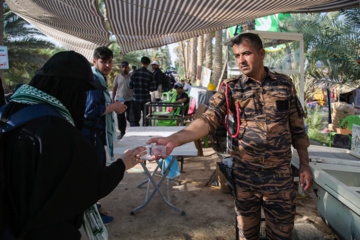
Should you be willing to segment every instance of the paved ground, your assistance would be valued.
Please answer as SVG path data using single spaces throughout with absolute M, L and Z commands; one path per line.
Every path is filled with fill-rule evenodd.
M 204 239 L 225 240 L 235 239 L 235 215 L 233 207 L 233 200 L 230 194 L 223 194 L 219 188 L 204 186 L 210 179 L 216 167 L 216 162 L 220 161 L 221 150 L 216 151 L 216 144 L 204 149 L 204 157 L 185 158 L 184 165 L 184 171 L 178 179 L 182 181 L 181 186 L 171 182 L 171 202 L 186 213 L 184 216 L 165 205 L 157 193 L 154 198 L 146 207 L 133 215 L 130 215 L 131 210 L 144 202 L 146 187 L 136 188 L 137 184 L 146 178 L 140 166 L 128 171 L 123 180 L 114 191 L 105 198 L 101 202 L 106 211 L 115 218 L 113 223 L 106 225 L 109 235 L 109 239 L 135 240 L 142 239 L 157 239 L 200 240 Z M 310 193 L 306 198 L 299 195 L 297 201 L 296 224 L 293 239 L 338 239 L 332 231 L 319 216 L 316 210 L 314 193 Z M 166 196 L 166 188 L 164 183 L 162 190 Z M 153 168 L 155 163 L 150 163 L 148 168 Z M 88 239 L 84 235 L 83 240 Z

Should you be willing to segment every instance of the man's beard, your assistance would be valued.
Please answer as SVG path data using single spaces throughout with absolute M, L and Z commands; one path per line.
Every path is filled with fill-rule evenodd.
M 128 72 L 129 71 L 125 70 L 124 69 L 123 74 L 128 74 Z

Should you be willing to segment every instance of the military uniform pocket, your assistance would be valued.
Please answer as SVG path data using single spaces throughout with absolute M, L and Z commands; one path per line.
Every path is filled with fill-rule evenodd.
M 252 92 L 246 92 L 239 95 L 238 103 L 239 101 L 240 108 L 244 114 L 245 118 L 247 119 L 252 118 L 255 116 L 257 109 L 256 110 L 255 94 Z
M 274 102 L 275 112 L 278 113 L 282 114 L 289 113 L 290 107 L 290 95 L 287 89 L 274 89 L 271 93 L 272 98 Z

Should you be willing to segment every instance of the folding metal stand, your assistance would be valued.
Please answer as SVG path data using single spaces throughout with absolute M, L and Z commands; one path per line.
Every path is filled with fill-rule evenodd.
M 197 156 L 198 152 L 193 142 L 190 142 L 174 148 L 171 154 L 174 156 L 171 160 L 168 166 L 165 170 L 163 175 L 158 183 L 154 178 L 161 166 L 158 161 L 154 171 L 150 172 L 148 168 L 147 168 L 149 164 L 141 163 L 141 165 L 147 177 L 148 178 L 137 186 L 140 187 L 144 184 L 148 183 L 145 200 L 143 204 L 136 208 L 131 211 L 132 215 L 139 210 L 145 207 L 152 199 L 157 192 L 160 196 L 165 204 L 177 211 L 183 215 L 186 213 L 170 203 L 170 191 L 171 187 L 168 184 L 168 195 L 166 200 L 163 193 L 160 190 L 161 185 L 162 185 L 166 178 L 168 182 L 172 180 L 167 177 L 169 175 L 170 169 L 173 165 L 176 160 L 176 156 Z M 147 143 L 150 138 L 159 137 L 166 137 L 184 129 L 186 126 L 168 126 L 160 127 L 130 127 L 128 128 L 125 136 L 120 140 L 115 143 L 114 149 L 114 153 L 117 157 L 121 157 L 125 150 L 134 148 L 136 146 Z M 150 184 L 154 185 L 154 189 L 150 194 Z
M 145 197 L 145 201 L 143 204 L 132 210 L 130 214 L 134 216 L 135 212 L 143 208 L 149 203 L 156 193 L 158 193 L 166 205 L 178 212 L 182 214 L 180 215 L 185 215 L 184 211 L 177 208 L 173 205 L 170 202 L 170 194 L 169 179 L 167 179 L 167 197 L 168 199 L 165 198 L 160 189 L 161 186 L 165 179 L 168 175 L 171 167 L 176 160 L 176 156 L 173 156 L 161 179 L 157 184 L 155 180 L 154 177 L 161 164 L 158 159 L 157 161 L 156 159 L 157 165 L 155 169 L 152 174 L 149 171 L 144 163 L 141 163 L 142 168 L 144 169 L 145 173 L 148 177 L 149 178 L 137 185 L 137 187 L 140 187 L 146 183 L 147 183 L 147 189 Z M 150 182 L 154 187 L 155 188 L 149 197 L 149 192 Z

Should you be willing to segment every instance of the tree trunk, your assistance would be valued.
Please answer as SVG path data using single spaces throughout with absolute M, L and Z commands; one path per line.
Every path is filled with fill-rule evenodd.
M 196 37 L 191 39 L 191 73 L 190 78 L 192 83 L 194 83 L 196 82 L 197 64 L 197 56 L 196 52 L 197 48 L 197 39 Z
M 185 59 L 185 52 L 182 40 L 180 43 L 181 52 L 181 56 L 182 62 L 184 73 L 184 78 L 187 78 L 187 69 Z
M 187 43 L 187 49 L 186 47 L 187 56 L 186 63 L 187 61 L 187 66 L 188 72 L 187 70 L 187 75 L 186 79 L 189 79 L 191 76 L 191 70 L 192 72 L 191 65 L 191 40 L 188 40 Z
M 222 30 L 219 30 L 215 32 L 215 47 L 214 66 L 214 85 L 217 86 L 218 84 L 219 78 L 221 77 L 222 65 Z
M 212 45 L 213 33 L 208 33 L 210 34 L 206 34 L 205 45 L 205 66 L 210 69 L 212 69 L 212 50 L 213 46 Z
M 202 35 L 198 37 L 197 42 L 198 49 L 197 52 L 197 70 L 201 69 L 201 68 L 203 65 L 203 48 L 204 36 Z M 198 82 L 200 83 L 196 85 L 201 85 L 201 79 L 197 79 L 197 83 Z
M 198 43 L 197 41 L 198 46 L 197 57 L 197 65 L 199 66 L 203 66 L 203 46 L 204 36 L 202 35 L 198 37 Z

